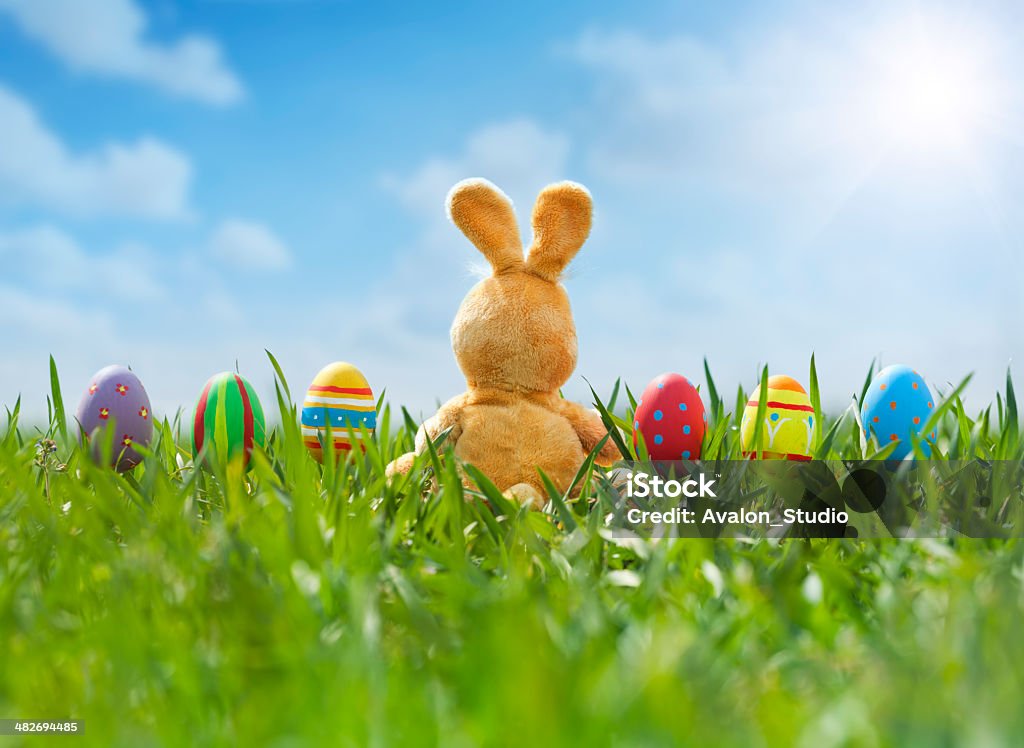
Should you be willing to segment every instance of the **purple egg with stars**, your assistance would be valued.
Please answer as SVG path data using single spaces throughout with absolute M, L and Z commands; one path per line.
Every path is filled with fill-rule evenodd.
M 94 459 L 98 462 L 102 460 L 102 446 L 108 430 L 113 431 L 110 461 L 110 466 L 121 472 L 129 471 L 142 461 L 142 456 L 136 451 L 135 446 L 148 447 L 153 435 L 153 419 L 149 397 L 139 378 L 125 366 L 111 365 L 93 375 L 75 413 L 82 437 L 93 445 L 92 452 Z

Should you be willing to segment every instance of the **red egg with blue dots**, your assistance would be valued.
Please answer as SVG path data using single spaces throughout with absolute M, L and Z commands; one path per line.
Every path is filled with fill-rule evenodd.
M 634 447 L 639 443 L 638 434 L 642 434 L 650 459 L 654 461 L 671 461 L 696 459 L 700 457 L 702 444 L 707 424 L 707 415 L 697 388 L 686 377 L 673 373 L 663 373 L 648 384 L 638 402 L 634 417 L 633 430 Z
M 936 436 L 934 429 L 926 435 L 921 432 L 934 410 L 935 400 L 923 377 L 911 368 L 903 365 L 893 365 L 882 369 L 872 381 L 862 403 L 861 418 L 865 431 L 875 439 L 880 448 L 893 443 L 897 444 L 889 459 L 902 461 L 912 453 L 911 433 L 922 438 L 921 449 L 926 458 L 932 453 L 929 441 L 933 442 Z

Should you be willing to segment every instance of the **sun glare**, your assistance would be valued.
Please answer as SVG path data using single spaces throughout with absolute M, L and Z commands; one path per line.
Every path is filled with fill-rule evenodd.
M 951 24 L 924 23 L 919 17 L 909 28 L 890 29 L 869 43 L 870 58 L 875 64 L 868 66 L 865 86 L 877 136 L 885 145 L 904 150 L 935 152 L 965 149 L 979 145 L 996 112 L 998 104 L 998 72 L 992 62 L 994 41 L 970 26 L 956 27 Z

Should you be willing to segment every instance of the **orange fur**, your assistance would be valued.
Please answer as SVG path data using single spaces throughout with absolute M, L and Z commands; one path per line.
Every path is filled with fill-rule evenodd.
M 455 186 L 448 197 L 449 216 L 489 261 L 494 273 L 470 290 L 458 311 L 450 333 L 456 359 L 467 380 L 468 391 L 452 399 L 422 425 L 416 439 L 416 454 L 425 451 L 428 437 L 433 440 L 450 427 L 447 439 L 459 459 L 480 468 L 503 492 L 536 506 L 546 491 L 537 469 L 543 470 L 560 491 L 566 490 L 585 458 L 607 433 L 598 414 L 561 398 L 558 391 L 571 375 L 577 362 L 577 337 L 567 294 L 559 281 L 562 271 L 581 248 L 590 230 L 592 211 L 590 195 L 582 186 L 567 181 L 549 186 L 540 193 L 533 212 L 534 241 L 525 260 L 511 202 L 496 187 L 483 180 L 467 180 Z M 598 464 L 609 464 L 620 456 L 610 440 L 599 453 Z M 403 472 L 412 463 L 407 454 L 388 467 L 390 472 Z

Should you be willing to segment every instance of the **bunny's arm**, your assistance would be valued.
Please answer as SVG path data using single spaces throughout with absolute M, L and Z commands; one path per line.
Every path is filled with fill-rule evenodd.
M 415 440 L 415 454 L 421 454 L 427 450 L 427 436 L 433 443 L 447 429 L 451 429 L 440 449 L 443 449 L 449 445 L 454 447 L 462 433 L 461 415 L 467 395 L 464 393 L 451 399 L 440 408 L 436 414 L 423 423 L 417 433 Z
M 577 403 L 562 399 L 562 415 L 568 419 L 576 432 L 583 449 L 589 453 L 607 435 L 608 431 L 599 415 L 595 412 L 587 409 Z M 613 440 L 608 439 L 595 459 L 596 464 L 603 466 L 608 466 L 622 457 Z
M 421 454 L 427 450 L 427 436 L 434 442 L 445 429 L 452 428 L 443 445 L 455 445 L 461 433 L 460 417 L 465 398 L 464 394 L 454 398 L 441 407 L 435 415 L 423 423 L 418 430 L 415 439 L 415 451 L 401 455 L 388 465 L 385 472 L 386 476 L 404 475 L 413 467 L 417 455 Z

